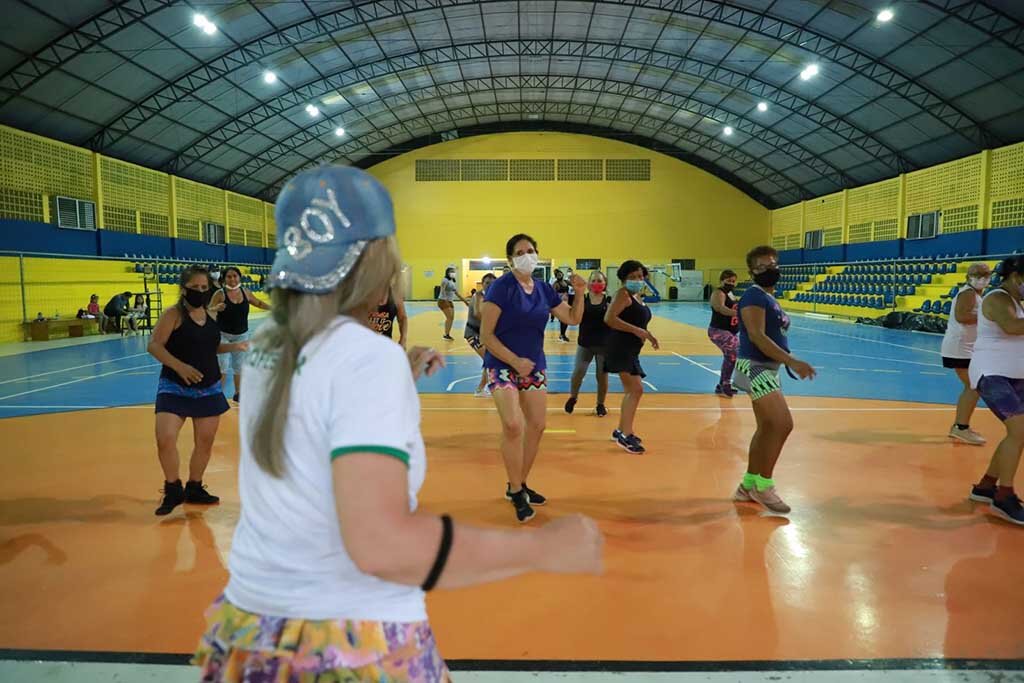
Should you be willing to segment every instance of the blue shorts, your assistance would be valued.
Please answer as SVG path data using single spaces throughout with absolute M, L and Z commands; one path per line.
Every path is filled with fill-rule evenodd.
M 218 355 L 218 360 L 222 375 L 237 374 L 241 374 L 244 360 L 246 352 L 236 351 L 237 352 L 224 353 Z M 221 332 L 221 344 L 236 343 L 249 340 L 250 336 L 249 332 L 236 335 Z
M 996 375 L 982 376 L 977 385 L 977 390 L 993 414 L 1001 421 L 1024 414 L 1024 379 L 1018 378 L 1009 378 Z

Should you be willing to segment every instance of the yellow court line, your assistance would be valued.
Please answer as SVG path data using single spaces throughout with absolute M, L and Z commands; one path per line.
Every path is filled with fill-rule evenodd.
M 575 434 L 577 430 L 571 429 L 546 429 L 545 432 L 547 434 Z

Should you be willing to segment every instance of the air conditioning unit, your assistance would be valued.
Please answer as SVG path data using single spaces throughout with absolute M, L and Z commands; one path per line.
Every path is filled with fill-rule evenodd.
M 204 223 L 204 231 L 203 238 L 206 243 L 218 245 L 224 245 L 226 242 L 226 233 L 224 225 L 210 222 Z
M 95 202 L 60 196 L 54 196 L 51 201 L 51 215 L 59 228 L 95 231 L 97 229 L 96 222 Z

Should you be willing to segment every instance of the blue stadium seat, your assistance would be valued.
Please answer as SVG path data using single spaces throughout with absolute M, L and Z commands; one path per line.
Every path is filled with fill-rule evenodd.
M 942 308 L 942 314 L 947 316 L 950 315 L 952 308 L 952 301 L 946 301 Z
M 914 312 L 923 313 L 929 313 L 931 309 L 931 304 L 932 306 L 931 300 L 925 300 L 921 307 L 914 309 Z

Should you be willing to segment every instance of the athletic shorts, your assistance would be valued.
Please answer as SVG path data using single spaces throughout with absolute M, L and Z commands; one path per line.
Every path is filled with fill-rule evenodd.
M 781 392 L 781 384 L 779 372 L 780 363 L 768 363 L 739 358 L 736 362 L 733 378 L 733 386 L 749 395 L 752 400 L 757 400 L 776 392 Z
M 509 368 L 487 368 L 488 378 L 487 388 L 492 391 L 503 388 L 521 391 L 531 391 L 546 390 L 546 371 L 535 371 L 526 377 L 522 377 Z
M 478 350 L 484 349 L 480 339 L 480 329 L 467 325 L 464 332 L 464 337 L 473 349 Z
M 970 358 L 954 358 L 943 356 L 942 361 L 943 367 L 949 369 L 968 369 L 970 365 Z
M 977 383 L 977 390 L 991 412 L 1001 421 L 1024 414 L 1024 379 L 1018 378 L 1010 378 L 996 375 L 982 376 Z
M 240 351 L 218 354 L 218 360 L 222 375 L 241 374 L 246 352 Z M 250 334 L 247 332 L 237 335 L 221 332 L 221 344 L 232 344 L 250 340 Z

